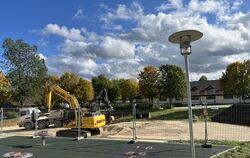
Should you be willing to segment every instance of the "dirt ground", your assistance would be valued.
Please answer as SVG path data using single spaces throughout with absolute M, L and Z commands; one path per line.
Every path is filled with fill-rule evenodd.
M 189 126 L 187 121 L 141 121 L 136 123 L 136 133 L 138 138 L 143 139 L 156 139 L 165 141 L 166 140 L 189 140 Z M 210 140 L 225 140 L 246 141 L 250 141 L 250 127 L 235 125 L 226 124 L 210 122 L 208 124 L 208 136 Z M 124 122 L 122 123 L 118 123 L 106 126 L 101 130 L 101 134 L 96 137 L 109 138 L 125 138 L 132 139 L 132 130 L 133 122 Z M 3 128 L 4 135 L 10 135 L 31 136 L 34 134 L 35 130 L 27 131 L 24 129 L 16 126 L 9 127 Z M 205 127 L 203 122 L 196 122 L 192 125 L 194 125 L 194 135 L 195 139 L 204 139 L 204 127 Z M 50 136 L 55 136 L 56 131 L 62 128 L 50 128 L 46 129 L 49 133 Z

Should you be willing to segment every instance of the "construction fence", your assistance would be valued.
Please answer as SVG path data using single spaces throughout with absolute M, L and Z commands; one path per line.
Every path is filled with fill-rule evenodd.
M 124 139 L 129 140 L 149 140 L 172 141 L 190 141 L 189 135 L 188 112 L 187 107 L 175 107 L 160 108 L 152 110 L 146 110 L 142 108 L 138 104 L 134 103 L 135 104 L 128 104 L 129 108 L 118 107 L 111 114 L 116 118 L 111 123 L 101 128 L 100 134 L 89 137 L 92 138 Z M 203 140 L 206 138 L 210 141 L 222 141 L 226 140 L 231 141 L 250 141 L 250 105 L 246 104 L 236 104 L 238 105 L 226 106 L 193 106 L 193 118 L 194 140 Z M 39 132 L 44 131 L 48 132 L 48 136 L 52 137 L 56 137 L 56 132 L 61 129 L 64 127 L 56 128 L 52 125 L 44 129 L 39 128 L 36 124 L 31 130 L 27 130 L 23 127 L 19 127 L 20 120 L 21 116 L 19 108 L 0 108 L 1 116 L 0 129 L 1 136 L 36 136 Z M 79 125 L 79 133 L 82 130 Z M 34 123 L 38 123 L 36 119 Z

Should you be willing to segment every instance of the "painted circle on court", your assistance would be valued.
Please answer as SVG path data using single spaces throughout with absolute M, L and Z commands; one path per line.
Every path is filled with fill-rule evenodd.
M 19 152 L 13 151 L 15 152 L 9 152 L 4 154 L 2 157 L 7 158 L 12 158 L 10 157 L 15 158 L 29 158 L 33 156 L 33 153 L 25 153 Z
M 144 149 L 148 150 L 152 150 L 154 148 L 151 146 L 149 146 Z
M 137 155 L 140 156 L 145 156 L 146 154 L 146 152 L 141 152 Z

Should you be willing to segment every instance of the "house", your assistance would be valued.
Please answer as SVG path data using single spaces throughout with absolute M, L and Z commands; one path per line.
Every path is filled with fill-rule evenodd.
M 196 81 L 190 82 L 191 95 L 192 103 L 193 105 L 197 105 L 205 103 L 210 104 L 231 104 L 238 103 L 242 102 L 241 98 L 239 98 L 235 96 L 227 94 L 224 93 L 222 88 L 220 85 L 220 81 L 218 80 L 208 80 L 206 81 Z M 162 105 L 169 103 L 169 99 L 162 97 L 158 98 L 160 99 L 155 99 L 153 104 Z M 187 99 L 186 97 L 182 99 L 178 98 L 173 99 L 173 104 L 178 105 L 187 105 Z M 245 102 L 250 103 L 250 98 L 247 98 Z
M 220 81 L 218 80 L 210 80 L 206 81 L 195 81 L 190 83 L 191 93 L 192 104 L 201 104 L 204 102 L 206 102 L 208 104 L 224 104 L 239 103 L 240 99 L 232 95 L 224 94 L 222 87 L 220 85 Z

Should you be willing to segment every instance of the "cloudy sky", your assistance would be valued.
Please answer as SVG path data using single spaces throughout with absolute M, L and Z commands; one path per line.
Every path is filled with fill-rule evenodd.
M 196 29 L 202 32 L 204 35 L 202 39 L 192 44 L 192 53 L 190 57 L 190 76 L 191 80 L 197 80 L 201 75 L 205 75 L 210 79 L 218 79 L 229 63 L 236 61 L 243 61 L 250 58 L 250 3 L 246 0 L 205 0 L 201 1 L 197 0 L 184 1 L 178 0 L 139 0 L 135 1 L 125 0 L 93 0 L 89 1 L 75 0 L 63 0 L 57 1 L 45 0 L 41 1 L 25 0 L 4 0 L 0 2 L 0 42 L 2 43 L 5 38 L 9 37 L 13 39 L 23 39 L 28 43 L 38 45 L 40 56 L 44 58 L 50 74 L 54 74 L 59 75 L 66 71 L 74 72 L 87 79 L 91 79 L 91 77 L 103 74 L 112 79 L 121 78 L 137 78 L 139 71 L 148 65 L 154 65 L 158 67 L 162 64 L 176 64 L 184 69 L 184 63 L 183 56 L 180 55 L 178 45 L 172 44 L 168 41 L 168 36 L 175 32 L 186 29 Z

